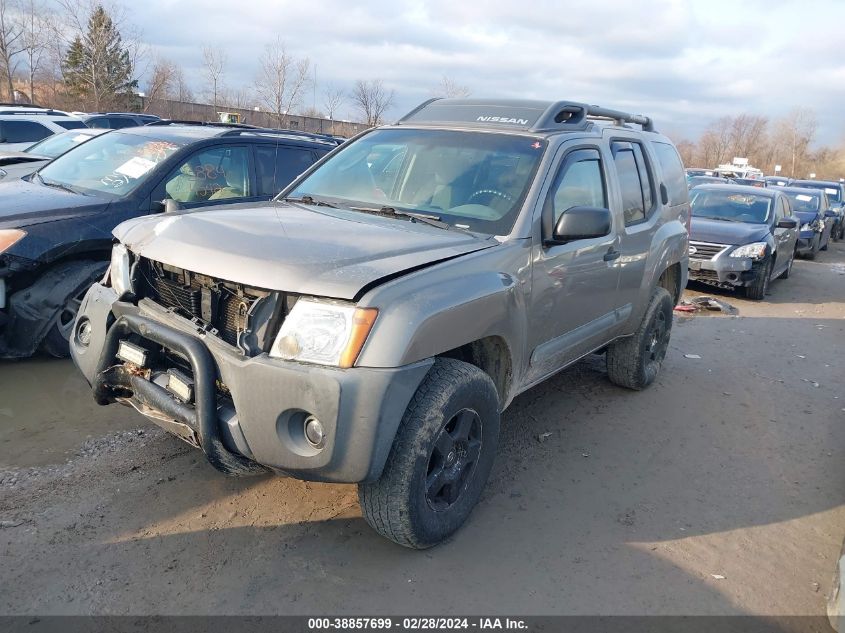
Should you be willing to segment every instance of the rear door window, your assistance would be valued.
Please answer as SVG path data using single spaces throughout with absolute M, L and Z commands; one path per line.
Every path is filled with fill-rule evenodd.
M 134 127 L 138 125 L 134 119 L 126 117 L 109 117 L 108 121 L 110 129 L 120 129 L 130 127 Z
M 33 143 L 53 135 L 55 133 L 45 126 L 32 121 L 16 120 L 0 122 L 0 133 L 5 143 Z
M 315 161 L 315 154 L 309 149 L 280 145 L 262 144 L 256 146 L 256 166 L 259 194 L 263 196 L 274 196 L 312 165 Z
M 642 150 L 637 143 L 627 142 L 612 142 L 611 149 L 622 195 L 624 219 L 627 226 L 643 221 L 652 208 L 653 202 L 651 179 L 645 164 Z

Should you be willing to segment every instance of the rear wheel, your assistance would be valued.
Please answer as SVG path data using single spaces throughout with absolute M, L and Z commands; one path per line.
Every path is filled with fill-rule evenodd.
M 747 298 L 758 301 L 764 299 L 766 293 L 768 289 L 772 270 L 772 258 L 767 258 L 759 267 L 757 276 L 750 285 L 744 287 L 744 293 Z
M 672 327 L 673 307 L 672 297 L 665 288 L 657 287 L 654 292 L 640 326 L 634 335 L 617 341 L 608 346 L 606 360 L 609 380 L 614 384 L 631 389 L 640 390 L 648 386 L 655 380 L 667 352 Z
M 382 474 L 378 481 L 358 485 L 358 490 L 363 516 L 370 526 L 383 536 L 405 547 L 424 549 L 440 543 L 463 525 L 477 502 L 490 472 L 497 447 L 500 420 L 498 393 L 489 375 L 472 365 L 454 359 L 438 358 L 415 394 L 404 415 Z

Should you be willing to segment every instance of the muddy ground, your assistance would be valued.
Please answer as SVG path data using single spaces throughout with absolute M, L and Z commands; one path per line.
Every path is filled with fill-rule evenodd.
M 500 452 L 484 497 L 465 528 L 446 544 L 426 552 L 407 551 L 379 537 L 361 520 L 354 486 L 314 484 L 273 477 L 232 480 L 216 473 L 195 451 L 122 406 L 98 407 L 69 362 L 39 359 L 0 366 L 0 613 L 391 614 L 821 614 L 845 531 L 845 346 L 845 246 L 834 245 L 815 262 L 799 261 L 790 280 L 775 282 L 765 303 L 750 303 L 725 292 L 714 294 L 738 308 L 739 316 L 704 314 L 676 318 L 669 355 L 657 383 L 641 394 L 610 386 L 600 357 L 591 357 L 518 398 L 505 414 Z M 700 286 L 685 293 L 687 297 L 712 292 Z

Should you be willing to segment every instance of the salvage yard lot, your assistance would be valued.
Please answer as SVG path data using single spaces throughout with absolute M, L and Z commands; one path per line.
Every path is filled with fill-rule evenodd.
M 258 613 L 721 614 L 822 614 L 845 526 L 845 389 L 845 247 L 840 242 L 813 262 L 797 260 L 792 279 L 773 282 L 770 297 L 758 304 L 696 285 L 684 295 L 712 294 L 738 308 L 740 315 L 676 315 L 670 350 L 656 384 L 640 394 L 614 387 L 606 379 L 602 357 L 591 357 L 516 399 L 503 418 L 502 444 L 485 494 L 466 526 L 445 544 L 424 552 L 406 550 L 376 535 L 361 519 L 354 486 L 314 484 L 274 477 L 228 479 L 210 468 L 199 453 L 155 428 L 129 408 L 98 408 L 70 362 L 39 359 L 0 365 L 0 542 L 2 613 L 204 613 Z

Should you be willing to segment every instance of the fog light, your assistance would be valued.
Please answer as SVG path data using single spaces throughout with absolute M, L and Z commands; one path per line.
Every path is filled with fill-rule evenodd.
M 314 448 L 322 448 L 325 442 L 325 435 L 322 423 L 317 418 L 309 415 L 305 420 L 304 427 L 304 432 L 307 440 Z
M 185 403 L 192 403 L 194 396 L 194 381 L 176 370 L 171 369 L 167 371 L 168 377 L 167 390 Z
M 90 320 L 86 318 L 82 318 L 78 324 L 76 337 L 79 344 L 84 347 L 88 347 L 90 345 L 92 332 L 92 325 Z
M 125 341 L 120 341 L 117 353 L 119 359 L 142 367 L 146 365 L 148 355 L 148 351 L 141 347 Z

